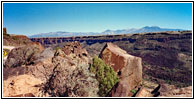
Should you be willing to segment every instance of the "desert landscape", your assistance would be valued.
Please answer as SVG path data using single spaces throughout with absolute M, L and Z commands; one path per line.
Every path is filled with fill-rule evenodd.
M 3 42 L 7 55 L 4 59 L 3 65 L 3 96 L 6 97 L 191 97 L 192 95 L 192 31 L 177 31 L 157 32 L 133 34 L 117 35 L 88 36 L 56 38 L 29 38 L 25 36 L 17 35 L 8 35 L 5 27 Z M 49 41 L 55 41 L 50 44 Z M 13 47 L 11 50 L 8 46 Z
M 35 99 L 54 99 L 58 98 L 69 99 L 93 98 L 98 99 L 134 99 L 136 98 L 141 99 L 145 98 L 150 99 L 175 99 L 194 98 L 193 87 L 193 75 L 194 70 L 193 63 L 193 44 L 194 40 L 193 35 L 193 2 L 189 1 L 183 2 L 178 1 L 162 2 L 135 2 L 131 1 L 103 2 L 84 2 L 76 1 L 72 2 L 58 1 L 39 2 L 34 1 L 30 2 L 20 1 L 22 2 L 2 1 L 2 34 L 3 38 L 1 43 L 2 45 L 2 68 L 1 72 L 2 86 L 2 94 L 1 98 L 10 99 L 22 99 L 26 98 Z

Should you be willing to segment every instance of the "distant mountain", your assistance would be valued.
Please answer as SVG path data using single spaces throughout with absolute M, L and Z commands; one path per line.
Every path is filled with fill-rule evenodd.
M 30 36 L 29 37 L 29 38 L 44 37 L 64 37 L 79 36 L 84 36 L 99 35 L 112 35 L 121 34 L 136 33 L 154 32 L 172 31 L 181 31 L 184 29 L 175 29 L 161 28 L 157 26 L 153 26 L 149 27 L 150 26 L 145 26 L 145 27 L 138 29 L 133 28 L 129 29 L 115 30 L 107 30 L 103 32 L 99 33 L 91 32 L 65 32 L 61 31 L 55 32 L 43 33 L 37 34 Z
M 44 33 L 36 34 L 28 37 L 31 37 L 29 38 L 43 37 L 64 37 L 77 36 L 86 36 L 95 34 L 99 34 L 98 33 L 88 32 L 67 32 L 57 31 L 59 32 L 54 32 Z
M 175 29 L 161 28 L 157 26 L 153 26 L 149 27 L 150 26 L 145 26 L 145 27 L 138 29 L 133 28 L 131 29 L 116 30 L 115 31 L 109 30 L 104 31 L 103 33 L 106 34 L 124 34 L 133 33 L 137 33 L 152 32 L 156 32 L 171 31 L 180 31 L 183 29 Z

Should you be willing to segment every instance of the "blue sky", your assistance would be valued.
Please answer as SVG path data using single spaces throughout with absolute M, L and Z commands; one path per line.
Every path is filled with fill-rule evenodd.
M 7 28 L 8 33 L 13 34 L 18 34 L 31 35 L 41 33 L 61 31 L 74 32 L 100 32 L 104 31 L 108 29 L 114 30 L 121 29 L 136 28 L 140 28 L 146 26 L 158 26 L 164 28 L 168 28 L 185 29 L 192 30 L 192 3 L 3 3 L 3 27 Z

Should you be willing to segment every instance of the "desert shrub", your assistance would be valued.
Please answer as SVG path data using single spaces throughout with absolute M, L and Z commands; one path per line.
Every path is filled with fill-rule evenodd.
M 59 47 L 56 47 L 55 50 L 57 51 L 62 48 Z
M 99 58 L 96 56 L 93 58 L 93 62 L 90 67 L 90 71 L 94 73 L 96 76 L 97 81 L 98 79 L 99 85 L 99 90 L 98 94 L 101 96 L 106 96 L 106 95 L 119 80 L 118 76 L 117 75 L 114 71 L 113 68 L 105 64 L 104 61 L 103 61 Z
M 95 74 L 90 72 L 89 69 L 89 64 L 85 62 L 82 62 L 79 57 L 69 61 L 67 59 L 68 56 L 65 58 L 57 55 L 51 59 L 55 67 L 53 70 L 53 73 L 52 73 L 50 78 L 49 78 L 44 86 L 43 90 L 51 96 L 58 97 L 96 97 L 100 96 L 98 94 L 99 89 L 98 86 L 98 82 L 95 77 Z M 75 65 L 69 65 L 70 62 Z M 74 66 L 75 68 L 72 67 Z
M 130 92 L 134 94 L 136 93 L 136 90 L 132 89 Z

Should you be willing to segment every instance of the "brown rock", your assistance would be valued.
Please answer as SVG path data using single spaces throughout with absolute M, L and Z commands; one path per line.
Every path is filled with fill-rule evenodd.
M 4 66 L 3 71 L 3 80 L 6 80 L 11 77 L 21 75 L 26 74 L 26 69 L 27 71 L 26 67 L 14 67 L 16 68 L 9 67 L 5 68 Z
M 62 49 L 62 51 L 67 55 L 71 55 L 69 54 L 73 53 L 77 55 L 84 56 L 88 56 L 88 54 L 86 50 L 82 48 L 80 43 L 76 41 L 77 42 L 69 42 L 65 44 L 65 45 Z
M 52 62 L 52 58 L 54 57 L 54 53 L 49 49 L 51 48 L 46 48 L 43 52 L 34 56 L 33 57 L 31 61 L 34 63 L 30 65 L 20 65 L 17 67 L 4 67 L 3 70 L 4 74 L 3 72 L 3 80 L 5 80 L 9 78 L 10 77 L 19 75 L 28 74 L 32 75 L 36 78 L 38 78 L 42 80 L 42 81 L 46 81 L 52 72 L 54 67 L 53 63 Z
M 107 43 L 100 55 L 100 59 L 101 57 L 105 62 L 107 64 L 114 68 L 115 72 L 117 72 L 120 79 L 120 81 L 117 87 L 115 92 L 112 92 L 112 96 L 116 96 L 118 97 L 122 96 L 124 97 L 129 96 L 130 92 L 130 90 L 137 86 L 142 80 L 142 69 L 141 58 L 130 55 L 125 51 L 118 47 L 118 46 L 111 43 Z
M 181 88 L 177 88 L 172 85 L 165 84 L 161 84 L 162 87 L 160 88 L 159 93 L 160 91 L 160 96 L 158 97 L 192 97 L 192 86 L 185 87 Z
M 32 42 L 27 36 L 23 35 L 12 35 L 14 34 L 10 35 L 12 34 L 6 34 L 4 31 L 3 40 L 3 45 L 6 45 L 18 47 L 28 45 L 29 47 L 32 43 Z
M 7 34 L 7 32 L 6 28 L 3 28 L 3 34 Z
M 38 79 L 33 77 L 34 76 L 26 75 L 18 75 L 20 76 L 15 76 L 8 79 L 4 81 L 3 82 L 3 96 L 6 97 L 21 96 L 25 96 L 25 94 L 32 94 L 31 97 L 32 95 L 35 96 L 39 96 L 40 90 L 39 92 L 39 87 L 35 87 L 38 85 L 42 84 L 42 81 Z M 31 95 L 27 95 L 29 96 Z M 22 94 L 24 95 L 21 95 Z
M 11 97 L 35 97 L 35 95 L 31 93 L 26 93 L 28 94 L 22 94 L 10 96 Z
M 137 93 L 135 97 L 153 97 L 153 96 L 150 91 L 143 87 L 141 87 L 139 91 Z

